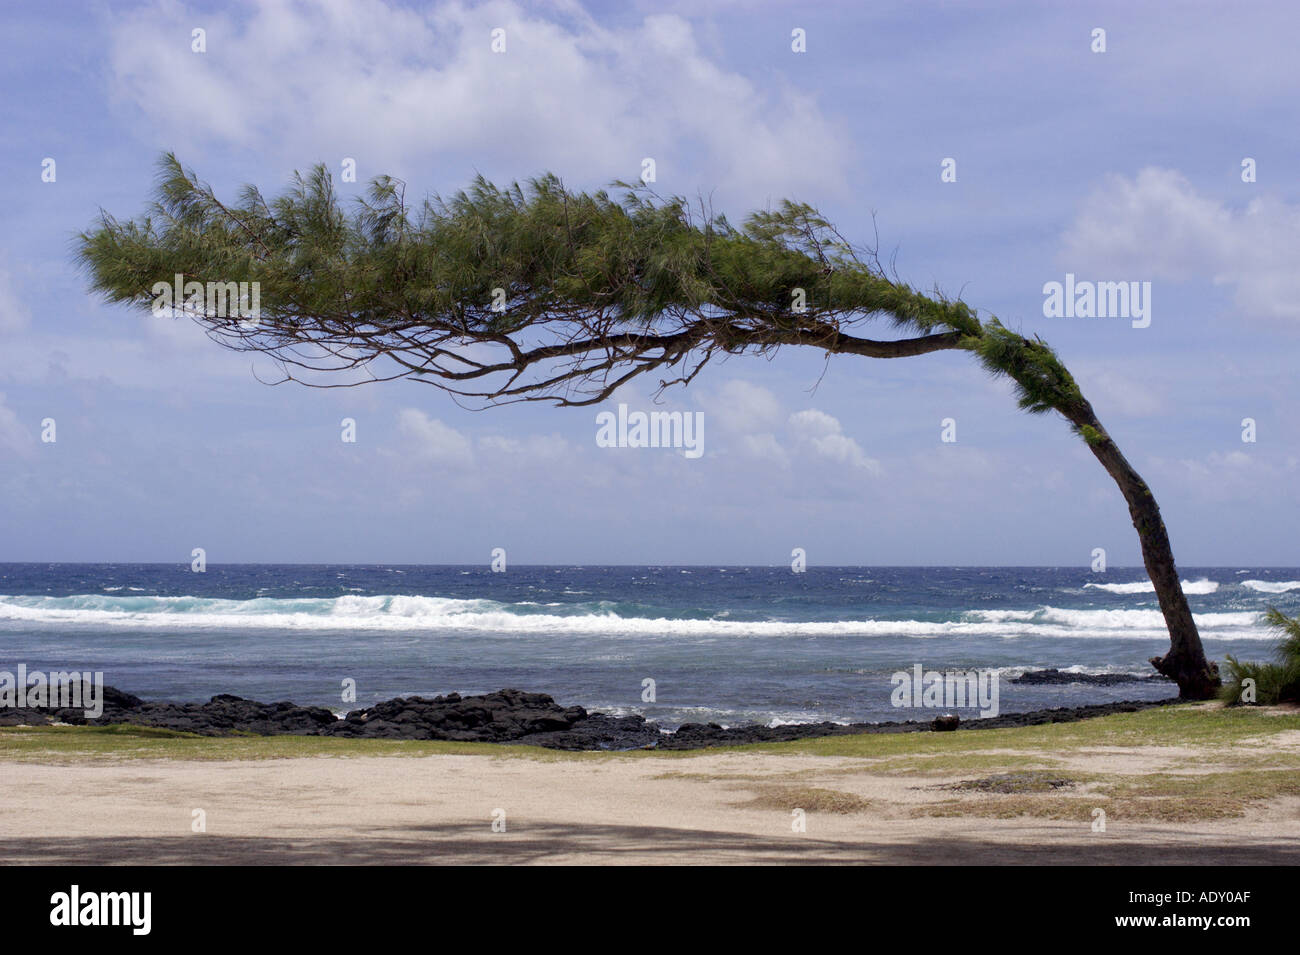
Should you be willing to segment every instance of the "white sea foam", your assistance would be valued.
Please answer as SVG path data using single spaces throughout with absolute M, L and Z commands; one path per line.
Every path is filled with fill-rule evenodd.
M 1274 582 L 1251 579 L 1240 582 L 1242 586 L 1259 592 L 1275 594 L 1288 592 L 1300 588 L 1300 581 L 1288 581 Z
M 19 624 L 184 630 L 263 629 L 279 630 L 488 632 L 525 635 L 554 633 L 706 637 L 861 636 L 928 638 L 958 636 L 1158 639 L 1168 634 L 1159 610 L 1079 610 L 1046 606 L 1033 610 L 979 610 L 962 613 L 952 620 L 872 619 L 817 621 L 694 619 L 620 615 L 610 601 L 542 607 L 493 601 L 405 595 L 233 599 L 188 597 L 82 595 L 66 597 L 0 595 L 0 620 Z M 1204 636 L 1220 639 L 1263 639 L 1257 614 L 1250 612 L 1196 613 L 1194 617 Z
M 1036 633 L 1064 626 L 1073 636 L 1155 636 L 1167 632 L 1163 614 L 1158 610 L 1109 610 L 1056 608 L 1049 606 L 1030 611 L 1018 610 L 971 611 L 964 615 L 970 619 L 1011 626 L 1030 625 Z M 1212 612 L 1194 614 L 1194 619 L 1202 632 L 1258 627 L 1259 615 L 1253 612 Z M 1223 636 L 1215 631 L 1214 636 Z
M 1154 593 L 1154 584 L 1148 580 L 1129 583 L 1085 583 L 1084 588 L 1093 588 L 1115 594 L 1127 594 Z M 1180 581 L 1181 587 L 1185 595 L 1205 595 L 1215 593 L 1219 587 L 1218 582 L 1203 578 L 1197 581 Z

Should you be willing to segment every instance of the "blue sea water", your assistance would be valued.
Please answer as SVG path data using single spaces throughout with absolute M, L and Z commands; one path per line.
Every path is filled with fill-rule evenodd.
M 785 567 L 512 566 L 500 574 L 481 566 L 211 565 L 201 574 L 182 564 L 0 564 L 0 670 L 100 670 L 106 683 L 150 699 L 203 700 L 218 693 L 326 706 L 339 712 L 399 695 L 485 692 L 508 686 L 549 693 L 562 703 L 619 713 L 641 713 L 668 729 L 688 720 L 724 723 L 892 720 L 928 716 L 890 706 L 891 673 L 921 664 L 927 669 L 995 669 L 999 674 L 1002 712 L 1176 695 L 1170 683 L 1035 686 L 1010 683 L 1024 669 L 1055 667 L 1082 673 L 1152 673 L 1146 659 L 1166 651 L 1169 637 L 1142 569 L 1009 568 L 810 567 L 800 575 Z M 1300 612 L 1300 568 L 1184 568 L 1184 585 L 1210 657 L 1265 658 L 1275 641 L 1258 620 L 1267 605 Z M 356 680 L 356 704 L 342 702 L 341 685 Z M 655 680 L 655 703 L 641 701 L 645 679 Z

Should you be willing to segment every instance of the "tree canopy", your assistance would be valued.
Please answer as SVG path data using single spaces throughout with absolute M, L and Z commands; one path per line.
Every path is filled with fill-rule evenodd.
M 568 405 L 598 403 L 634 377 L 658 372 L 660 385 L 688 382 L 712 357 L 807 344 L 828 352 L 891 358 L 947 349 L 972 350 L 989 370 L 1014 378 L 1021 406 L 1031 411 L 1080 409 L 1079 388 L 1050 348 L 937 293 L 923 294 L 885 274 L 873 252 L 854 248 L 815 208 L 786 200 L 773 210 L 754 212 L 740 228 L 678 197 L 664 199 L 625 183 L 621 195 L 569 191 L 554 174 L 502 189 L 480 177 L 467 190 L 408 206 L 402 182 L 380 176 L 349 213 L 320 165 L 271 201 L 250 185 L 229 205 L 168 153 L 161 163 L 156 198 L 145 217 L 127 222 L 102 212 L 98 227 L 81 235 L 78 252 L 95 288 L 112 301 L 148 305 L 153 284 L 179 273 L 189 280 L 259 282 L 261 315 L 256 325 L 191 307 L 186 311 L 227 347 L 267 354 L 280 361 L 287 379 L 308 371 L 358 371 L 349 384 L 407 376 L 480 401 L 546 400 Z M 852 333 L 875 319 L 913 336 L 876 341 Z

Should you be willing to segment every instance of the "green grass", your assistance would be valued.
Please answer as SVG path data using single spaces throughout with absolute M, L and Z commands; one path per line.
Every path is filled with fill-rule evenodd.
M 992 789 L 991 794 L 975 798 L 950 799 L 913 809 L 913 815 L 1006 818 L 1029 816 L 1061 820 L 1088 821 L 1096 807 L 1103 809 L 1111 820 L 1130 822 L 1194 822 L 1242 816 L 1250 807 L 1283 797 L 1300 797 L 1300 776 L 1291 770 L 1254 769 L 1237 771 L 1190 774 L 1153 773 L 1138 775 L 1099 777 L 1074 777 L 1075 786 L 1085 785 L 1087 792 L 1072 792 L 1073 787 L 1035 792 L 1008 790 L 1015 795 L 1001 795 L 1002 790 Z
M 43 762 L 76 761 L 97 757 L 108 759 L 227 760 L 281 759 L 285 758 L 379 756 L 415 757 L 439 754 L 474 754 L 490 756 L 531 756 L 545 759 L 551 752 L 533 747 L 507 746 L 484 743 L 461 743 L 434 741 L 364 740 L 306 736 L 263 736 L 248 734 L 212 737 L 157 728 L 122 724 L 102 727 L 45 726 L 0 728 L 0 759 Z
M 808 812 L 850 814 L 869 811 L 875 804 L 852 793 L 818 787 L 802 786 L 765 786 L 751 798 L 734 804 L 738 808 L 745 808 L 788 812 L 797 808 Z
M 1182 704 L 1073 722 L 1030 727 L 936 733 L 870 734 L 831 737 L 740 748 L 817 755 L 899 760 L 896 764 L 900 769 L 919 768 L 924 759 L 939 757 L 950 761 L 946 767 L 941 759 L 930 765 L 946 770 L 980 751 L 1008 749 L 1028 762 L 1068 750 L 1101 747 L 1132 747 L 1148 745 L 1205 747 L 1230 749 L 1285 730 L 1300 730 L 1300 711 L 1281 714 L 1256 708 L 1222 708 L 1193 704 Z
M 1052 755 L 1034 753 L 1025 755 L 1005 752 L 962 751 L 942 753 L 915 753 L 904 756 L 892 756 L 874 760 L 870 764 L 871 771 L 896 774 L 919 775 L 947 775 L 985 771 L 1006 770 L 1028 771 L 1053 768 L 1060 765 L 1061 760 Z M 851 767 L 830 772 L 855 773 L 861 770 Z
M 1062 789 L 1077 786 L 1081 780 L 1077 775 L 1066 776 L 1059 772 L 1033 771 L 1031 772 L 999 773 L 974 779 L 961 780 L 955 783 L 946 784 L 942 788 L 959 792 L 972 792 L 1004 794 L 1051 793 Z
M 107 727 L 0 727 L 0 759 L 38 761 L 82 760 L 93 757 L 120 759 L 229 760 L 316 757 L 396 756 L 411 757 L 446 754 L 522 757 L 547 760 L 686 759 L 705 753 L 761 753 L 847 757 L 871 760 L 887 771 L 927 773 L 1046 768 L 1055 764 L 1054 755 L 1077 749 L 1169 745 L 1225 750 L 1265 743 L 1270 735 L 1300 729 L 1300 712 L 1279 713 L 1254 707 L 1213 708 L 1194 704 L 1165 707 L 1047 726 L 943 733 L 865 734 L 680 752 L 568 753 L 534 747 L 477 743 L 351 739 L 302 736 L 249 736 L 206 737 L 161 729 L 123 725 Z

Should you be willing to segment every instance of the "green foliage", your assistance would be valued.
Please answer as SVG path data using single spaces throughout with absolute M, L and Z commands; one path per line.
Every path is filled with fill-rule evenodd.
M 1077 427 L 1077 431 L 1087 444 L 1094 446 L 1100 444 L 1106 440 L 1106 436 L 1096 428 L 1087 424 L 1082 424 Z
M 1255 688 L 1255 703 L 1271 705 L 1283 702 L 1300 702 L 1300 618 L 1286 616 L 1274 607 L 1269 607 L 1266 614 L 1268 625 L 1283 638 L 1276 650 L 1276 662 L 1254 662 L 1240 661 L 1231 655 L 1226 656 L 1227 677 L 1221 691 L 1221 698 L 1232 704 L 1241 703 L 1245 680 L 1253 680 Z
M 78 237 L 77 254 L 94 288 L 111 301 L 149 306 L 154 283 L 174 280 L 259 283 L 261 320 L 252 331 L 216 315 L 190 312 L 222 344 L 316 371 L 364 370 L 373 378 L 411 375 L 459 394 L 495 400 L 543 399 L 575 404 L 570 385 L 600 398 L 636 374 L 680 363 L 688 368 L 676 382 L 688 382 L 713 352 L 761 351 L 792 344 L 837 349 L 847 328 L 879 317 L 927 341 L 924 351 L 955 347 L 974 351 L 987 370 L 1014 379 L 1021 407 L 1033 413 L 1076 409 L 1082 400 L 1075 382 L 1048 346 L 1013 333 L 994 318 L 982 323 L 970 306 L 937 293 L 927 295 L 885 275 L 872 255 L 861 255 L 810 205 L 787 201 L 749 216 L 741 228 L 678 197 L 662 199 L 640 185 L 620 184 L 623 193 L 569 191 L 552 173 L 502 189 L 479 176 L 466 190 L 408 206 L 402 182 L 381 176 L 346 210 L 324 165 L 293 178 L 282 195 L 270 200 L 249 185 L 228 205 L 169 153 L 161 160 L 154 201 L 143 218 L 123 222 L 102 211 L 97 226 Z M 483 344 L 506 352 L 499 360 L 464 359 L 464 348 Z M 505 382 L 479 383 L 498 373 Z M 558 372 L 546 362 L 569 363 Z
M 1082 405 L 1083 399 L 1079 387 L 1052 349 L 1039 339 L 1030 340 L 1006 328 L 994 317 L 984 324 L 982 334 L 972 343 L 972 347 L 984 367 L 996 376 L 1006 376 L 1014 379 L 1019 406 L 1030 413 L 1038 414 L 1053 410 L 1064 411 Z
M 146 304 L 154 281 L 169 281 L 177 271 L 194 280 L 260 281 L 263 310 L 282 317 L 348 316 L 382 325 L 409 314 L 432 322 L 465 320 L 503 288 L 509 300 L 508 319 L 488 320 L 483 327 L 509 327 L 523 320 L 593 309 L 612 309 L 627 323 L 649 326 L 674 311 L 714 309 L 742 318 L 792 316 L 793 290 L 803 288 L 813 315 L 887 313 L 896 323 L 921 331 L 957 329 L 975 335 L 979 322 L 965 305 L 929 298 L 878 274 L 808 205 L 789 203 L 752 215 L 738 231 L 721 216 L 694 216 L 683 198 L 660 200 L 631 185 L 619 200 L 604 192 L 572 193 L 552 174 L 501 189 L 481 177 L 450 198 L 432 197 L 413 211 L 406 206 L 402 184 L 388 177 L 376 178 L 351 215 L 345 213 L 325 166 L 294 177 L 285 193 L 269 203 L 253 186 L 245 187 L 237 204 L 225 205 L 170 153 L 161 162 L 154 203 L 145 218 L 123 223 L 104 212 L 96 229 L 81 234 L 77 253 L 95 288 L 112 301 Z

